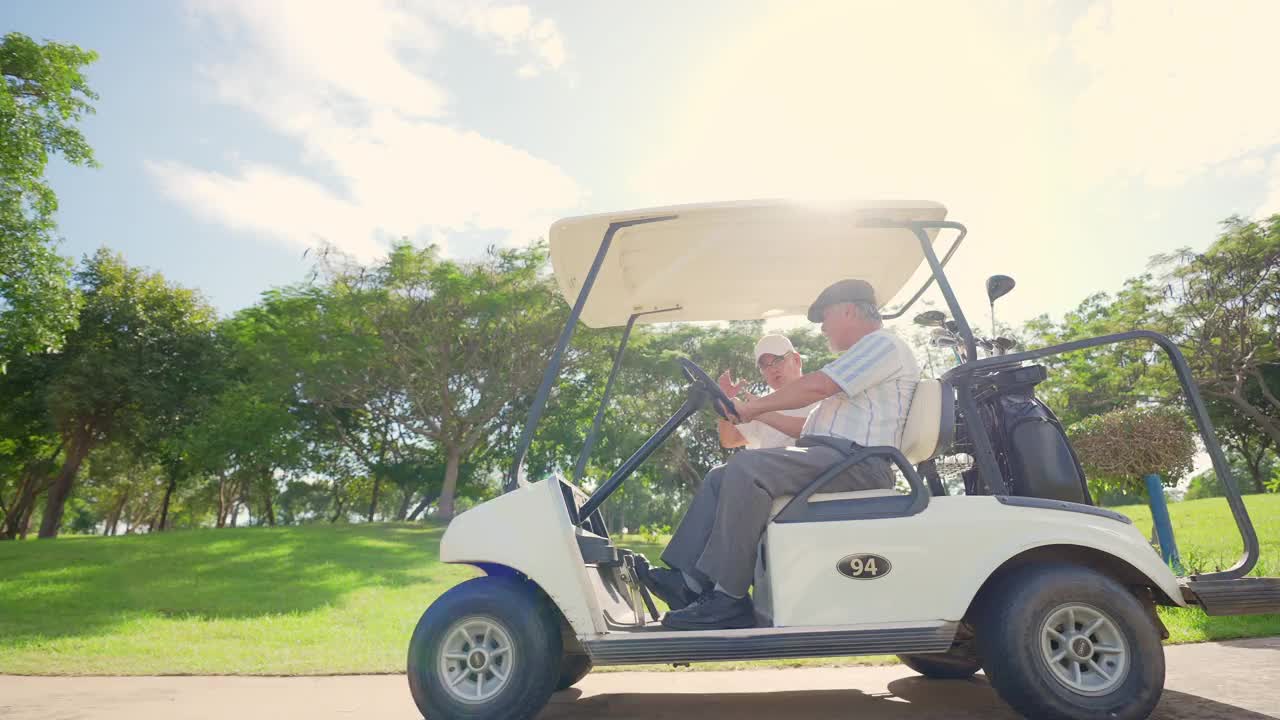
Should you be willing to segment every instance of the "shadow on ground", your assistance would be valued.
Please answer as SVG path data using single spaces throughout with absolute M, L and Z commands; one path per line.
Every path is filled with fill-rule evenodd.
M 1004 704 L 981 676 L 965 681 L 937 681 L 916 677 L 899 679 L 888 684 L 886 693 L 867 693 L 859 689 L 707 694 L 679 693 L 625 693 L 596 695 L 584 698 L 576 689 L 557 694 L 538 720 L 628 720 L 644 718 L 654 720 L 685 720 L 692 716 L 704 720 L 803 720 L 833 718 L 867 720 L 1020 720 L 1021 716 Z M 1235 706 L 1167 689 L 1150 720 L 1276 720 L 1272 717 Z

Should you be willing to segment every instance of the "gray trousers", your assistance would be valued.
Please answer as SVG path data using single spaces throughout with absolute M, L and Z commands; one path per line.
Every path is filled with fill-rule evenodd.
M 834 448 L 820 445 L 807 447 L 789 447 L 739 451 L 726 463 L 708 472 L 662 556 L 667 565 L 704 580 L 709 579 L 731 595 L 741 596 L 746 594 L 752 582 L 758 545 L 770 518 L 771 507 L 775 497 L 796 495 L 823 471 L 843 458 L 843 454 Z M 885 458 L 871 458 L 853 466 L 821 488 L 820 492 L 892 488 L 894 478 Z

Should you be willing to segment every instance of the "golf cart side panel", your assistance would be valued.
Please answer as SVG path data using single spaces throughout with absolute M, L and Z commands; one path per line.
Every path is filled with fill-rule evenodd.
M 840 625 L 962 619 L 976 594 L 992 573 L 1008 560 L 1032 548 L 1056 545 L 1078 546 L 1100 551 L 1129 564 L 1177 604 L 1184 604 L 1176 579 L 1133 525 L 1095 514 L 1005 505 L 990 496 L 935 497 L 925 511 L 909 517 L 865 520 L 770 524 L 765 540 L 774 625 L 779 626 Z M 860 556 L 863 563 L 875 557 L 875 572 L 850 573 L 850 558 Z
M 580 635 L 590 635 L 604 630 L 596 593 L 583 590 L 592 586 L 588 567 L 584 565 L 557 481 L 546 480 L 521 487 L 477 506 L 455 517 L 444 534 L 440 547 L 441 560 L 445 562 L 477 565 L 491 574 L 494 565 L 516 570 L 537 584 L 556 604 L 575 632 Z

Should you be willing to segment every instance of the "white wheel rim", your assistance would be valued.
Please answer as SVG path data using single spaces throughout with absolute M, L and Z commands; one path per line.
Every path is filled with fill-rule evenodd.
M 1079 694 L 1091 696 L 1105 695 L 1124 682 L 1130 667 L 1130 655 L 1125 637 L 1113 620 L 1103 612 L 1089 605 L 1074 603 L 1060 606 L 1052 611 L 1042 625 L 1040 642 L 1043 659 L 1054 678 L 1065 687 Z
M 477 704 L 487 702 L 502 691 L 510 680 L 516 660 L 515 650 L 507 630 L 494 619 L 486 617 L 469 617 L 458 621 L 447 630 L 440 645 L 438 661 L 438 671 L 443 687 L 455 699 L 468 704 Z

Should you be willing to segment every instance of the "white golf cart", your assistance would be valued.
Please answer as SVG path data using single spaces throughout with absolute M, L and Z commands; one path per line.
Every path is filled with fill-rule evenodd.
M 552 225 L 550 240 L 555 275 L 572 311 L 537 394 L 502 495 L 454 518 L 441 543 L 442 561 L 475 565 L 487 574 L 454 587 L 429 606 L 411 637 L 407 676 L 417 706 L 428 719 L 535 717 L 554 690 L 568 688 L 596 665 L 898 653 L 914 670 L 933 678 L 963 678 L 983 669 L 1002 699 L 1033 718 L 1143 718 L 1154 708 L 1164 684 L 1163 629 L 1154 606 L 1197 604 L 1210 614 L 1280 612 L 1280 579 L 1245 578 L 1258 559 L 1258 541 L 1183 358 L 1166 337 L 1140 330 L 1032 351 L 979 358 L 976 338 L 943 271 L 967 231 L 932 202 L 899 202 L 831 209 L 764 201 L 684 206 L 564 219 Z M 520 468 L 576 324 L 626 327 L 593 429 L 585 440 L 575 476 L 580 479 L 635 322 L 736 320 L 802 314 L 820 290 L 840 278 L 861 277 L 885 300 L 896 297 L 924 261 L 931 272 L 919 291 L 885 318 L 899 318 L 935 282 L 949 307 L 964 360 L 940 379 L 921 381 L 911 403 L 902 447 L 860 448 L 792 498 L 780 498 L 760 546 L 753 597 L 760 623 L 752 629 L 684 632 L 667 630 L 639 578 L 646 560 L 613 544 L 598 510 L 614 490 L 687 418 L 709 405 L 723 414 L 727 401 L 709 376 L 689 360 L 680 363 L 691 384 L 683 407 L 589 496 L 565 480 L 526 481 Z M 1093 506 L 1065 433 L 1032 391 L 1045 372 L 1035 359 L 1087 347 L 1136 340 L 1152 342 L 1168 354 L 1244 539 L 1244 557 L 1228 571 L 1178 579 L 1125 516 Z M 910 491 L 823 492 L 823 486 L 841 470 L 873 454 L 895 463 Z M 962 495 L 948 495 L 933 466 L 933 458 L 960 453 L 973 458 Z M 944 253 L 933 248 L 940 235 L 954 237 Z

